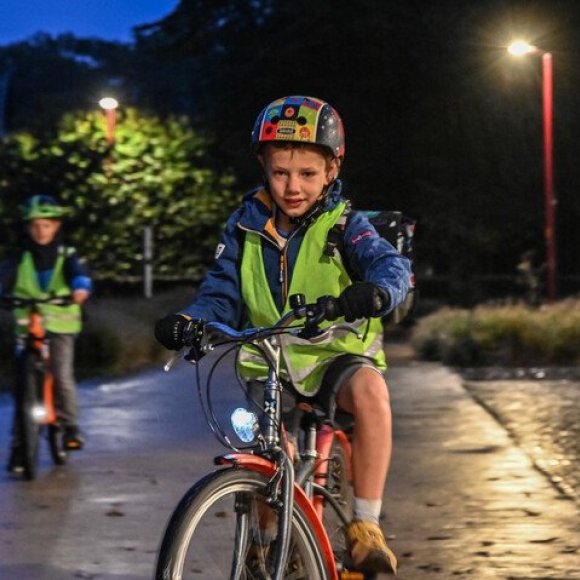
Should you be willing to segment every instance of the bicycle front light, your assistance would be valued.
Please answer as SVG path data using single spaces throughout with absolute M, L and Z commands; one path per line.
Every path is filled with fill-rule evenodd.
M 231 424 L 236 435 L 243 443 L 249 443 L 254 440 L 259 429 L 256 415 L 252 412 L 240 407 L 234 410 L 231 416 Z
M 47 419 L 47 413 L 46 408 L 42 405 L 36 403 L 31 410 L 32 416 L 35 422 L 41 423 Z

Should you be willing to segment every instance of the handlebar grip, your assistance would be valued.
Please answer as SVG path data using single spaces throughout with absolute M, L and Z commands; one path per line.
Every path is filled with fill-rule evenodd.
M 196 344 L 200 339 L 203 334 L 203 326 L 199 320 L 189 320 L 183 329 L 182 338 L 183 345 L 186 347 L 190 347 Z
M 324 318 L 329 321 L 333 321 L 342 316 L 343 314 L 342 309 L 337 298 L 331 296 L 327 296 L 322 299 L 324 302 Z

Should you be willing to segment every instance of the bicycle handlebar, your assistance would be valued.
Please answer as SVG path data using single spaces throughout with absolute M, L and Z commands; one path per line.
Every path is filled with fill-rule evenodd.
M 351 332 L 361 339 L 361 335 L 355 327 L 347 323 L 335 324 L 321 330 L 320 323 L 326 321 L 334 321 L 343 314 L 337 298 L 330 296 L 322 296 L 314 303 L 306 304 L 304 295 L 296 294 L 289 297 L 291 310 L 271 327 L 262 327 L 250 328 L 239 331 L 225 324 L 217 322 L 203 322 L 191 320 L 185 328 L 183 334 L 183 341 L 184 347 L 187 351 L 184 358 L 191 362 L 196 362 L 216 346 L 234 343 L 240 343 L 263 340 L 278 334 L 286 333 L 309 341 L 313 343 L 321 342 L 339 332 Z M 175 362 L 183 356 L 183 349 L 174 354 L 167 362 L 164 367 L 164 371 L 169 371 Z M 303 321 L 300 325 L 291 325 L 297 321 Z
M 72 295 L 56 296 L 51 296 L 47 298 L 23 298 L 10 295 L 0 295 L 0 307 L 7 309 L 34 307 L 44 304 L 48 304 L 62 306 L 66 306 L 73 303 L 73 299 Z
M 239 331 L 225 324 L 217 322 L 210 322 L 202 324 L 196 321 L 190 321 L 184 332 L 184 345 L 191 349 L 187 358 L 197 359 L 198 355 L 206 352 L 218 345 L 235 342 L 247 342 L 266 339 L 277 334 L 287 333 L 309 341 L 313 343 L 323 341 L 339 331 L 352 332 L 360 338 L 360 334 L 354 326 L 346 323 L 341 323 L 322 329 L 319 324 L 325 321 L 333 321 L 342 314 L 337 299 L 331 296 L 320 297 L 315 303 L 305 304 L 303 295 L 292 295 L 290 298 L 291 310 L 272 326 L 251 328 Z M 300 324 L 292 325 L 295 321 L 304 321 Z

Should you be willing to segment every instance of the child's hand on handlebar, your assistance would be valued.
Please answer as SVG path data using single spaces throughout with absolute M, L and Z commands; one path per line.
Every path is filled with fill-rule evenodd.
M 86 302 L 89 296 L 89 292 L 86 290 L 82 289 L 78 289 L 73 291 L 72 296 L 72 302 L 75 304 L 81 305 L 85 302 Z
M 344 290 L 338 299 L 339 308 L 347 322 L 352 322 L 357 319 L 373 317 L 379 315 L 390 303 L 390 298 L 387 292 L 375 284 L 368 282 L 356 282 Z
M 182 314 L 170 314 L 157 321 L 154 331 L 156 340 L 162 345 L 169 350 L 179 350 L 185 346 L 192 346 L 198 337 L 198 328 L 202 322 L 194 320 Z

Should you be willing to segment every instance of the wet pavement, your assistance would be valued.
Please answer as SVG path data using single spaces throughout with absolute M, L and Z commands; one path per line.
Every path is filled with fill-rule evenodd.
M 530 458 L 510 437 L 504 427 L 466 392 L 458 375 L 436 364 L 410 362 L 407 366 L 394 369 L 390 380 L 395 418 L 395 453 L 386 498 L 386 532 L 393 532 L 392 545 L 400 557 L 400 578 L 411 580 L 426 578 L 458 578 L 518 580 L 568 580 L 580 578 L 580 524 L 578 505 L 557 489 L 533 464 Z
M 550 380 L 515 380 L 469 381 L 465 383 L 467 390 L 505 426 L 510 434 L 522 449 L 531 457 L 535 464 L 562 491 L 580 504 L 580 381 L 563 379 L 558 381 Z
M 466 391 L 460 376 L 439 365 L 399 359 L 388 374 L 395 418 L 395 452 L 385 500 L 383 525 L 400 560 L 399 579 L 454 578 L 521 580 L 580 580 L 580 534 L 578 505 L 539 471 L 523 448 L 518 446 L 504 427 Z M 27 483 L 0 472 L 0 580 L 64 580 L 82 578 L 105 580 L 151 579 L 159 541 L 169 514 L 186 489 L 202 474 L 211 468 L 211 458 L 221 450 L 199 416 L 199 405 L 191 383 L 191 369 L 183 363 L 168 375 L 153 371 L 129 379 L 88 385 L 80 390 L 83 421 L 88 440 L 87 448 L 73 456 L 68 466 L 53 468 L 45 449 L 38 479 Z M 0 462 L 6 463 L 9 410 L 5 400 L 0 408 Z M 215 413 L 233 408 L 239 392 L 220 388 Z M 490 392 L 506 394 L 505 387 L 495 386 Z

